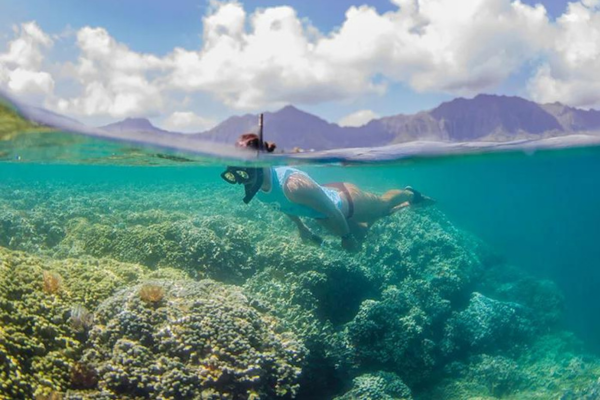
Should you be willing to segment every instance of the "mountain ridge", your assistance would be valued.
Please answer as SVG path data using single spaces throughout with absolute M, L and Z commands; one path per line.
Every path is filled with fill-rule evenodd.
M 111 132 L 129 131 L 132 132 L 152 132 L 162 134 L 182 134 L 177 132 L 168 131 L 157 127 L 151 123 L 149 119 L 145 118 L 137 118 L 127 118 L 123 120 L 99 127 L 99 129 Z
M 288 151 L 302 149 L 326 150 L 337 148 L 382 146 L 418 140 L 451 142 L 482 141 L 500 142 L 521 139 L 538 139 L 584 132 L 600 131 L 600 111 L 579 109 L 558 103 L 540 104 L 515 96 L 481 94 L 471 98 L 458 98 L 442 103 L 433 109 L 412 114 L 399 114 L 375 119 L 359 127 L 343 127 L 290 105 L 284 107 L 277 111 L 264 113 L 264 128 L 265 140 L 276 142 L 279 148 Z M 258 131 L 258 114 L 244 114 L 228 118 L 210 130 L 186 136 L 222 143 L 234 143 L 239 134 Z M 131 118 L 100 128 L 115 132 L 120 130 L 151 131 L 163 134 L 176 134 L 156 127 L 146 119 Z

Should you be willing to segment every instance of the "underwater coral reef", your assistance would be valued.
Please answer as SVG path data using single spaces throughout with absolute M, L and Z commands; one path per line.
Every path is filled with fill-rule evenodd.
M 240 289 L 208 280 L 195 281 L 175 280 L 153 281 L 152 286 L 164 289 L 163 305 L 150 304 L 142 295 L 145 284 L 125 288 L 105 301 L 97 310 L 97 323 L 90 333 L 88 344 L 81 361 L 97 370 L 99 378 L 98 387 L 101 392 L 110 394 L 159 398 L 276 398 L 293 397 L 298 389 L 298 382 L 305 350 L 302 344 L 289 332 L 282 331 L 276 319 L 253 308 Z
M 562 326 L 563 297 L 554 283 L 529 276 L 503 260 L 480 241 L 455 227 L 436 207 L 405 210 L 373 226 L 359 254 L 342 252 L 335 240 L 322 232 L 326 242 L 320 248 L 302 243 L 287 218 L 257 203 L 250 208 L 236 201 L 229 188 L 216 189 L 176 183 L 151 185 L 60 184 L 44 182 L 28 186 L 0 181 L 0 398 L 53 398 L 276 399 L 471 399 L 595 399 L 600 397 L 600 359 L 586 353 L 582 344 Z

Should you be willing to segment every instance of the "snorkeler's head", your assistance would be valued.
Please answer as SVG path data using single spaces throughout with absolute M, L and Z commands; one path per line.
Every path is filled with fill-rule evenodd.
M 273 152 L 276 148 L 276 144 L 272 142 L 262 142 L 257 134 L 253 133 L 247 133 L 242 135 L 237 139 L 236 143 L 236 147 L 246 148 L 250 149 L 255 150 L 265 151 L 269 153 Z
M 231 184 L 240 184 L 244 185 L 245 192 L 244 203 L 248 204 L 260 189 L 263 182 L 263 172 L 262 168 L 228 166 L 226 170 L 221 175 L 222 179 Z
M 242 167 L 228 166 L 226 170 L 221 175 L 222 179 L 231 184 L 243 184 L 245 189 L 244 203 L 249 203 L 259 190 L 263 183 L 263 170 L 259 167 Z M 244 148 L 261 151 L 273 152 L 277 146 L 271 142 L 262 142 L 259 136 L 253 133 L 248 133 L 240 136 L 236 142 L 236 147 Z
M 255 179 L 256 181 L 256 172 L 257 168 L 239 167 L 233 166 L 228 166 L 226 170 L 221 173 L 221 178 L 227 182 L 231 184 L 252 184 Z

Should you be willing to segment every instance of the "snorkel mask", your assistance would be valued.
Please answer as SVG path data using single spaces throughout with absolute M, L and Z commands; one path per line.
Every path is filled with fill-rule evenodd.
M 264 174 L 262 168 L 249 168 L 228 166 L 226 170 L 221 174 L 221 178 L 230 184 L 244 184 L 245 196 L 243 199 L 244 203 L 248 204 L 260 189 L 262 185 Z
M 245 196 L 243 199 L 244 203 L 248 204 L 260 189 L 262 185 L 264 173 L 262 167 L 242 167 L 228 166 L 226 170 L 221 175 L 222 179 L 231 184 L 243 184 L 245 189 Z M 246 147 L 257 151 L 257 154 L 263 151 L 272 151 L 276 147 L 272 144 L 272 149 L 269 150 L 269 146 L 265 146 L 263 139 L 263 114 L 259 115 L 259 131 L 258 135 L 252 134 L 242 135 L 242 139 L 246 135 L 248 140 L 244 140 L 242 147 Z

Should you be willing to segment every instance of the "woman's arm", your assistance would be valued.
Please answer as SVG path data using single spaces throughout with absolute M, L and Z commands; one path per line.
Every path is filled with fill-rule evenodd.
M 313 233 L 302 221 L 299 217 L 287 214 L 285 214 L 296 226 L 298 228 L 299 234 L 301 238 L 304 242 L 312 242 L 320 245 L 323 243 L 323 239 L 319 236 Z

